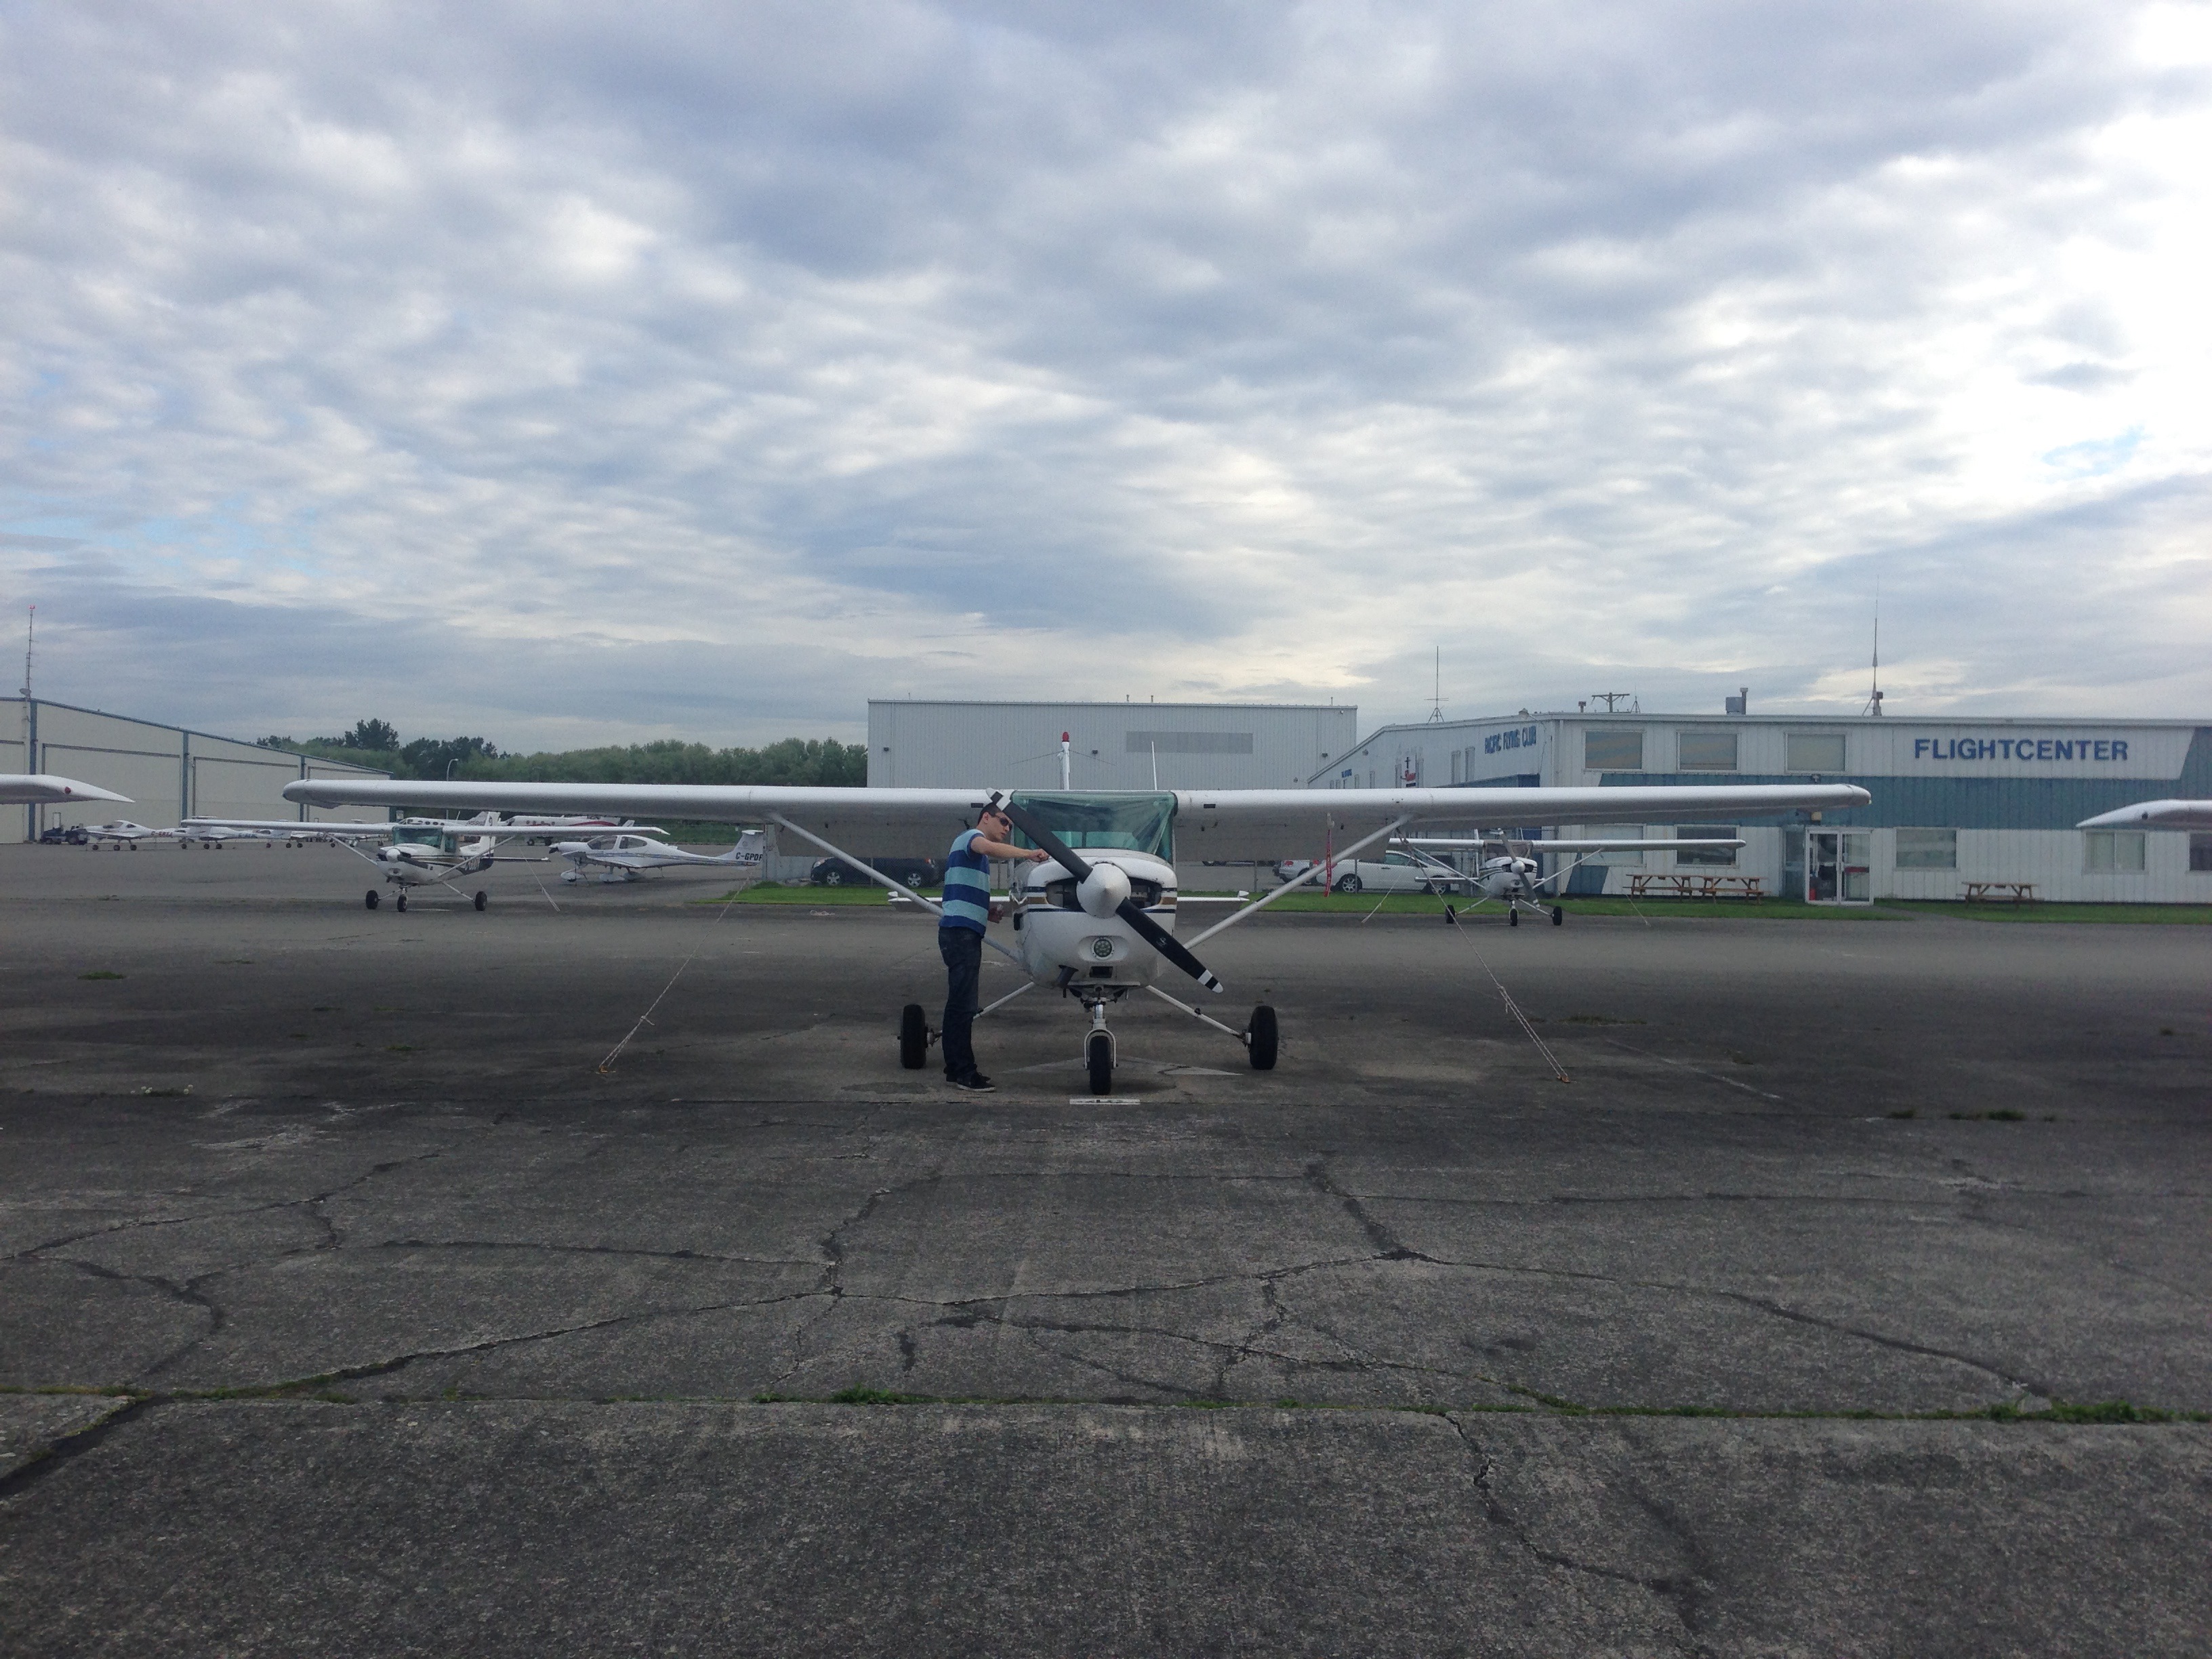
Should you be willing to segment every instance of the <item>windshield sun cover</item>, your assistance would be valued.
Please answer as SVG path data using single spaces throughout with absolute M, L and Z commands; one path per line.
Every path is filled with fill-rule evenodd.
M 1175 796 L 1165 793 L 1061 793 L 1017 792 L 1011 797 L 1014 803 L 1036 817 L 1071 848 L 1120 848 L 1147 854 L 1172 864 Z M 1026 848 L 1032 844 L 1018 829 L 1013 834 L 1014 843 Z

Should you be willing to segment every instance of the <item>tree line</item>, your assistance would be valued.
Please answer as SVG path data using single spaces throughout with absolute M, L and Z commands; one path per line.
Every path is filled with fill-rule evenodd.
M 789 738 L 759 748 L 722 748 L 674 740 L 522 755 L 504 752 L 480 737 L 421 738 L 402 744 L 396 728 L 380 720 L 363 720 L 345 735 L 301 739 L 273 735 L 259 740 L 262 745 L 389 771 L 399 778 L 515 781 L 861 786 L 866 782 L 866 744 Z

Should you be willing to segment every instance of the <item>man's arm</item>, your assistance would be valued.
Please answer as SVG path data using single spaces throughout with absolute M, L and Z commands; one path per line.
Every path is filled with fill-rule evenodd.
M 1040 848 L 1025 849 L 978 836 L 969 843 L 970 850 L 988 858 L 1018 862 L 1045 862 L 1050 856 Z

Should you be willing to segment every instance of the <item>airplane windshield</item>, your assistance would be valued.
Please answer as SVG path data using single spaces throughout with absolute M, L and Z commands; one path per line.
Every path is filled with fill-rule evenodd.
M 1172 862 L 1175 797 L 1170 793 L 1015 793 L 1012 801 L 1033 814 L 1072 848 L 1107 848 L 1135 850 Z M 1032 844 L 1018 828 L 1012 836 L 1016 845 Z
M 441 842 L 441 832 L 436 829 L 401 827 L 394 830 L 392 837 L 394 843 L 438 847 Z

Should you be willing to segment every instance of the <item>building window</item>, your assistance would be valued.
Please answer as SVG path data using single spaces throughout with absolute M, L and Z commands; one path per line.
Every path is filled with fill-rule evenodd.
M 1595 854 L 1589 861 L 1594 864 L 1607 866 L 1642 866 L 1645 860 L 1643 851 L 1622 849 Z M 1643 839 L 1644 833 L 1643 826 L 1621 824 L 1602 827 L 1595 838 L 1620 839 Z M 1563 861 L 1570 855 L 1561 854 Z
M 1590 730 L 1584 733 L 1584 769 L 1597 771 L 1639 771 L 1644 769 L 1643 752 L 1644 732 L 1640 730 Z
M 1785 739 L 1785 770 L 1793 773 L 1841 774 L 1845 769 L 1845 745 L 1843 733 L 1789 732 Z
M 2094 830 L 2084 832 L 2085 854 L 2084 871 L 2092 873 L 2141 873 L 2145 868 L 2145 833 L 2139 830 Z
M 2191 833 L 2189 843 L 2189 869 L 2194 872 L 2212 872 L 2212 834 Z
M 1899 828 L 1895 832 L 1895 867 L 1900 870 L 1955 870 L 1957 866 L 1957 832 L 1955 829 L 1929 828 Z
M 1690 730 L 1679 733 L 1679 769 L 1685 771 L 1733 771 L 1738 769 L 1738 734 L 1732 731 Z
M 1713 848 L 1680 849 L 1674 854 L 1677 866 L 1734 867 L 1737 862 L 1738 848 Z M 1680 840 L 1733 839 L 1738 836 L 1737 826 L 1731 824 L 1676 825 L 1675 836 Z

